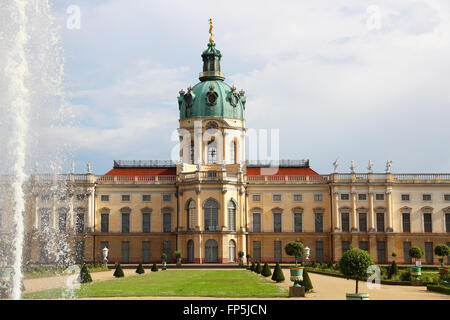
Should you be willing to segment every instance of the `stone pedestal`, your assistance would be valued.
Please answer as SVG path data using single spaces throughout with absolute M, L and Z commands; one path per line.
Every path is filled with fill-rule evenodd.
M 290 288 L 289 286 L 289 297 L 305 297 L 305 288 L 304 286 L 298 287 L 291 286 Z
M 422 280 L 412 279 L 411 280 L 411 286 L 422 286 L 423 284 Z

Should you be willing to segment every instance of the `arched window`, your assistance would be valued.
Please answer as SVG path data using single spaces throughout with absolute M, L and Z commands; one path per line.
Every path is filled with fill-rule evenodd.
M 234 241 L 232 240 L 230 240 L 229 243 L 229 262 L 234 262 L 236 261 L 235 256 L 236 258 L 236 246 Z
M 195 228 L 196 218 L 196 205 L 194 200 L 191 200 L 188 205 L 188 229 L 192 229 L 191 230 Z
M 217 231 L 218 229 L 218 202 L 213 199 L 209 199 L 205 202 L 204 207 L 204 220 L 205 230 L 210 231 Z
M 235 231 L 236 229 L 236 222 L 235 224 L 236 218 L 236 206 L 234 202 L 230 200 L 228 203 L 228 230 Z
M 233 140 L 230 144 L 230 162 L 231 164 L 235 164 L 236 162 L 236 142 L 234 141 Z
M 211 140 L 208 144 L 207 150 L 208 154 L 207 153 L 208 158 L 207 161 L 209 164 L 213 164 L 217 163 L 217 145 L 215 141 L 213 140 Z
M 67 215 L 68 209 L 64 208 L 60 208 L 58 211 L 58 226 L 59 232 L 64 233 L 66 232 L 67 226 Z

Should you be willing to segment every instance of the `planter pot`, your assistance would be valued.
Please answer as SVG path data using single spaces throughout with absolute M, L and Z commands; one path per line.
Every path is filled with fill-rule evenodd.
M 420 275 L 421 275 L 421 267 L 419 267 L 415 266 L 417 267 L 412 267 L 411 270 L 411 275 L 417 280 L 418 280 Z
M 369 297 L 369 293 L 357 293 L 359 294 L 353 293 L 347 293 L 346 296 L 346 300 L 370 300 Z
M 162 270 L 166 270 L 166 262 L 164 262 L 166 261 L 162 262 Z
M 303 279 L 303 273 L 304 267 L 291 267 L 290 270 L 290 280 L 294 282 L 294 286 L 297 287 L 301 286 L 300 285 L 300 283 Z
M 181 261 L 181 257 L 179 260 L 178 258 L 176 264 L 178 267 L 182 265 Z

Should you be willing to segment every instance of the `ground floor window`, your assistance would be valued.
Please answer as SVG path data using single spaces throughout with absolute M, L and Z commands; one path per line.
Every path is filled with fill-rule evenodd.
M 316 252 L 315 261 L 318 262 L 322 263 L 324 260 L 324 254 L 323 241 L 316 241 Z
M 343 254 L 350 249 L 350 241 L 342 241 L 342 254 Z
M 277 262 L 281 262 L 282 258 L 282 245 L 281 241 L 274 241 L 274 261 Z
M 377 263 L 386 263 L 386 243 L 383 241 L 378 241 L 377 244 Z
M 411 263 L 412 261 L 411 257 L 409 253 L 409 249 L 411 248 L 411 242 L 403 242 L 403 247 L 404 263 Z
M 433 264 L 433 242 L 425 242 L 425 259 L 427 264 Z
M 360 241 L 359 244 L 359 248 L 362 250 L 368 251 L 368 241 Z
M 163 254 L 164 252 L 167 256 L 167 261 L 170 261 L 171 257 L 171 242 L 169 241 L 163 241 Z
M 121 246 L 121 255 L 122 259 L 121 262 L 124 263 L 129 263 L 129 250 L 130 246 L 129 245 L 129 241 L 122 241 Z
M 76 263 L 81 264 L 79 263 L 83 263 L 84 259 L 84 252 L 85 246 L 84 241 L 80 241 L 76 242 L 76 256 L 75 254 Z
M 151 249 L 150 242 L 151 241 L 143 241 L 142 244 L 142 262 L 145 263 L 149 263 L 150 261 L 151 254 L 150 247 Z
M 49 261 L 48 257 L 48 253 L 47 242 L 41 242 L 40 245 L 40 263 L 48 263 Z
M 261 242 L 259 241 L 253 241 L 253 258 L 255 262 L 260 262 L 261 258 Z

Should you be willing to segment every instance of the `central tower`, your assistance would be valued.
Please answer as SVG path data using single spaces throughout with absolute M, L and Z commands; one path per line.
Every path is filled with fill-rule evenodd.
M 245 124 L 244 115 L 246 99 L 245 92 L 227 84 L 220 65 L 222 54 L 216 47 L 212 32 L 212 22 L 210 18 L 210 38 L 206 50 L 202 52 L 203 68 L 199 75 L 200 83 L 179 92 L 178 101 L 180 116 L 179 120 L 180 160 L 177 166 L 179 198 L 178 247 L 187 254 L 184 258 L 187 262 L 215 262 L 224 263 L 237 261 L 238 250 L 246 252 L 245 181 Z

